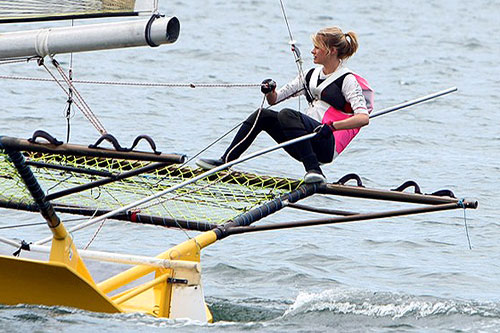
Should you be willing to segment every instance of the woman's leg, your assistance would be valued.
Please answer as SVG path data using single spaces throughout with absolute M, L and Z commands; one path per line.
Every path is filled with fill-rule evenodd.
M 200 159 L 197 163 L 202 168 L 211 168 L 236 159 L 240 157 L 249 147 L 260 132 L 264 131 L 268 133 L 275 141 L 279 143 L 311 133 L 321 124 L 313 119 L 304 115 L 297 111 L 290 109 L 284 109 L 278 113 L 278 112 L 268 109 L 261 109 L 254 112 L 245 120 L 227 150 L 219 160 Z M 319 181 L 324 181 L 324 177 L 319 166 L 319 161 L 323 163 L 331 162 L 333 155 L 333 136 L 331 132 L 327 130 L 326 134 L 320 135 L 316 138 L 291 145 L 284 148 L 292 157 L 300 161 L 304 164 L 306 171 L 314 171 L 317 175 L 312 177 L 312 182 Z
M 301 161 L 304 165 L 306 171 L 315 170 L 320 171 L 319 163 L 318 159 L 317 152 L 321 152 L 321 161 L 322 163 L 324 158 L 323 150 L 330 150 L 333 157 L 333 149 L 329 149 L 328 140 L 319 139 L 313 138 L 314 139 L 299 142 L 291 146 L 287 151 L 294 157 Z M 278 116 L 279 121 L 287 140 L 306 135 L 313 132 L 316 127 L 321 125 L 320 123 L 311 118 L 304 115 L 297 111 L 290 109 L 282 109 Z
M 227 149 L 220 159 L 210 159 L 202 158 L 197 160 L 196 164 L 203 169 L 210 169 L 221 165 L 225 163 L 239 158 L 250 146 L 260 132 L 264 131 L 268 133 L 276 142 L 280 143 L 286 140 L 286 138 L 281 128 L 278 118 L 278 112 L 268 109 L 260 109 L 251 114 L 243 123 Z
M 320 163 L 328 163 L 332 162 L 334 154 L 335 144 L 335 139 L 331 129 L 323 125 L 323 127 L 318 135 L 314 137 L 311 141 L 312 148 L 317 158 Z M 318 122 L 303 114 L 300 116 L 302 116 L 306 129 L 313 131 L 317 128 Z
M 226 151 L 221 158 L 225 162 L 234 160 L 240 157 L 250 146 L 260 132 L 265 131 L 270 134 L 273 139 L 279 143 L 284 141 L 284 134 L 282 133 L 278 119 L 278 112 L 268 109 L 261 109 L 260 114 L 258 110 L 253 113 L 245 120 L 230 144 Z M 256 120 L 257 115 L 260 117 Z

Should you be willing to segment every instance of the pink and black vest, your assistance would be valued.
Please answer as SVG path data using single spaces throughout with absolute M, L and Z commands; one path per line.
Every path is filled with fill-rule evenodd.
M 331 121 L 338 121 L 346 119 L 353 116 L 354 114 L 350 104 L 346 100 L 342 93 L 342 87 L 345 77 L 350 74 L 354 75 L 362 90 L 368 112 L 370 113 L 373 108 L 373 99 L 374 95 L 373 91 L 366 80 L 357 74 L 344 67 L 340 68 L 326 79 L 321 81 L 319 78 L 322 67 L 318 67 L 309 71 L 306 75 L 305 79 L 308 89 L 306 89 L 306 97 L 310 105 L 305 114 L 322 123 L 327 123 Z M 335 139 L 335 148 L 334 157 L 341 153 L 359 132 L 360 128 L 338 130 L 333 132 Z

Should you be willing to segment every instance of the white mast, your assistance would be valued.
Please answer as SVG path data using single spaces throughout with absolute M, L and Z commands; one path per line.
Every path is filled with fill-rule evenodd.
M 177 40 L 180 32 L 180 23 L 176 17 L 161 17 L 154 20 L 129 21 L 114 23 L 97 24 L 34 30 L 0 34 L 0 59 L 37 57 L 65 53 L 143 46 L 154 46 L 173 43 Z

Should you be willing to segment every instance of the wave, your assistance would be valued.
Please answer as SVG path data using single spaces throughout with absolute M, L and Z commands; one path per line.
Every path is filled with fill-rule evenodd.
M 7 331 L 54 331 L 63 328 L 70 331 L 93 332 L 98 325 L 108 332 L 132 331 L 137 332 L 150 332 L 168 329 L 179 329 L 185 332 L 196 332 L 222 329 L 226 331 L 268 331 L 272 332 L 297 331 L 363 332 L 370 331 L 460 331 L 465 332 L 486 331 L 496 331 L 500 325 L 500 303 L 448 299 L 384 292 L 373 292 L 361 290 L 348 290 L 340 287 L 315 293 L 302 292 L 293 300 L 279 300 L 254 297 L 248 298 L 208 298 L 207 302 L 214 316 L 215 323 L 209 324 L 186 319 L 164 319 L 136 313 L 128 314 L 110 314 L 96 313 L 70 308 L 25 305 L 9 306 L 0 306 L 0 326 Z
M 290 307 L 286 310 L 283 316 L 285 318 L 299 316 L 309 313 L 320 312 L 327 312 L 344 315 L 357 315 L 369 317 L 385 317 L 394 319 L 401 318 L 427 318 L 453 315 L 472 316 L 500 319 L 500 303 L 456 300 L 439 298 L 427 296 L 416 296 L 384 292 L 373 292 L 354 290 L 347 291 L 339 288 L 326 290 L 318 293 L 301 292 Z

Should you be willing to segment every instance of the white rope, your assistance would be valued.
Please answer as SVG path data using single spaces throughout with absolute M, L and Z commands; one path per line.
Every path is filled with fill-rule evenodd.
M 245 137 L 241 140 L 230 150 L 226 156 L 224 163 L 228 163 L 228 159 L 232 152 L 238 147 L 245 141 L 246 141 L 251 134 L 255 128 L 257 123 L 259 120 L 265 101 L 266 97 L 264 96 L 260 107 L 257 112 L 255 120 L 250 130 Z
M 144 82 L 110 81 L 81 80 L 80 80 L 72 80 L 73 83 L 84 84 L 105 85 L 128 86 L 153 87 L 170 87 L 174 88 L 178 87 L 187 88 L 237 88 L 260 87 L 260 84 L 248 83 L 178 83 L 156 82 Z M 22 80 L 27 81 L 52 82 L 56 81 L 59 82 L 66 82 L 63 80 L 59 80 L 55 79 L 34 77 L 20 76 L 10 76 L 0 75 L 0 79 Z M 14 62 L 22 62 L 20 61 L 11 61 Z M 26 60 L 22 61 L 26 63 Z
M 94 233 L 93 235 L 87 244 L 83 249 L 86 250 L 88 249 L 104 226 L 104 224 L 107 220 L 106 219 L 102 221 L 100 225 Z M 97 213 L 99 209 L 99 204 L 98 206 L 95 210 L 91 218 L 94 218 Z
M 104 223 L 108 220 L 104 219 L 106 220 L 103 220 L 97 229 L 94 233 L 90 240 L 84 248 L 84 250 L 87 250 L 96 238 L 99 233 L 102 229 L 104 225 Z
M 50 54 L 49 45 L 48 47 L 49 42 L 48 41 L 51 30 L 50 28 L 46 29 L 42 29 L 37 33 L 35 43 L 35 51 L 39 57 L 43 58 L 48 55 Z

